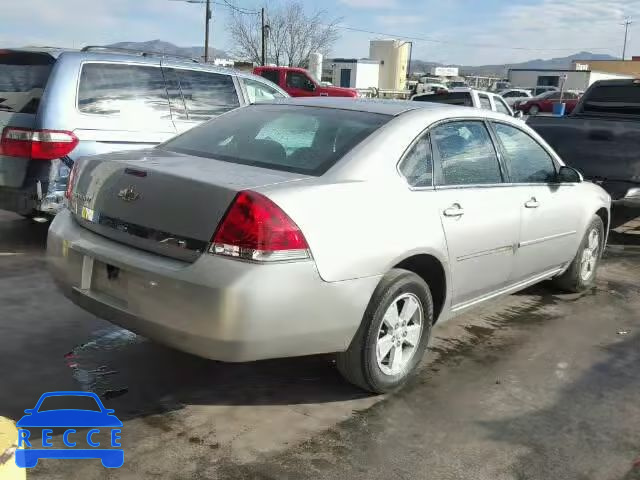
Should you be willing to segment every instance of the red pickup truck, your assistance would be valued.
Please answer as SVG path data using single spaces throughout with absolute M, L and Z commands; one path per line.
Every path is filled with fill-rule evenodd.
M 354 89 L 331 86 L 324 86 L 320 84 L 310 75 L 308 71 L 302 68 L 271 66 L 254 67 L 253 73 L 261 76 L 271 81 L 279 86 L 293 97 L 323 96 L 340 97 L 358 97 L 358 92 Z

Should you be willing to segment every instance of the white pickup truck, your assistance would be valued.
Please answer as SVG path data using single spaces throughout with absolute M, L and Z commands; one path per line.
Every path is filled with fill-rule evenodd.
M 456 88 L 446 92 L 442 92 L 431 94 L 414 95 L 410 100 L 416 101 L 430 102 L 473 107 L 490 110 L 518 118 L 522 116 L 521 112 L 514 112 L 501 96 L 490 92 L 482 91 L 469 88 Z

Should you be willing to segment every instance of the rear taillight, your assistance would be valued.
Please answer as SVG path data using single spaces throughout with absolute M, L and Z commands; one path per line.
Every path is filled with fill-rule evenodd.
M 7 156 L 18 157 L 24 157 L 39 160 L 51 160 L 63 157 L 69 154 L 77 145 L 79 140 L 72 132 L 55 130 L 36 130 L 13 127 L 5 127 L 0 138 L 0 154 Z
M 73 166 L 69 174 L 67 183 L 67 187 L 65 192 L 65 196 L 67 200 L 71 200 L 73 194 L 73 190 L 75 185 L 76 176 L 78 167 L 78 162 L 76 161 Z
M 238 193 L 214 235 L 210 249 L 211 253 L 260 262 L 301 260 L 310 258 L 309 248 L 304 236 L 299 228 L 284 211 L 268 198 L 258 193 L 251 191 L 243 191 Z

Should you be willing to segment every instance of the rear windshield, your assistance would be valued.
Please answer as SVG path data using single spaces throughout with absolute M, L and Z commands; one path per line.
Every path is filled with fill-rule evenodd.
M 51 70 L 56 60 L 49 55 L 41 53 L 23 52 L 0 50 L 0 112 L 10 112 L 36 114 L 38 107 Z
M 626 85 L 604 85 L 596 87 L 589 91 L 588 95 L 585 99 L 583 109 L 584 113 L 594 113 L 615 114 L 640 115 L 640 84 L 632 83 Z
M 430 102 L 448 104 L 452 105 L 467 106 L 473 106 L 470 92 L 450 92 L 452 93 L 447 93 L 428 95 L 424 95 L 418 96 L 414 98 L 415 101 Z
M 357 144 L 392 118 L 391 116 L 364 112 L 289 105 L 257 105 L 237 109 L 172 139 L 158 147 L 165 150 L 231 162 L 312 175 L 321 175 Z

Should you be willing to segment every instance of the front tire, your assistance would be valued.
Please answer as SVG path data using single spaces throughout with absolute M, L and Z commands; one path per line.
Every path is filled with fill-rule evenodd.
M 540 108 L 536 105 L 534 105 L 530 107 L 528 114 L 532 116 L 538 115 L 540 111 Z
M 373 294 L 360 326 L 347 351 L 337 354 L 337 366 L 341 374 L 351 383 L 365 390 L 376 393 L 385 393 L 399 389 L 408 379 L 415 370 L 423 356 L 428 343 L 433 322 L 433 302 L 429 287 L 424 280 L 414 273 L 403 269 L 393 269 L 383 277 Z
M 586 231 L 577 253 L 567 270 L 553 281 L 561 289 L 569 292 L 576 293 L 582 292 L 591 288 L 595 285 L 597 269 L 604 247 L 605 235 L 604 226 L 601 218 L 595 215 Z

